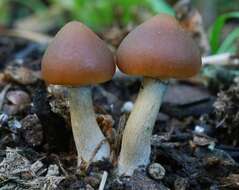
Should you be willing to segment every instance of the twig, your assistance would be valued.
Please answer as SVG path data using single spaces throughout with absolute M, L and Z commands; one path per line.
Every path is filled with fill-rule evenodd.
M 225 65 L 229 63 L 233 55 L 230 53 L 221 53 L 223 54 L 218 54 L 205 57 L 202 57 L 202 61 L 203 65 L 212 64 L 221 65 Z
M 62 164 L 62 163 L 59 158 L 58 155 L 53 154 L 52 156 L 54 156 L 56 160 L 58 165 L 62 172 L 65 176 L 69 176 L 68 172 L 65 170 Z
M 0 35 L 10 36 L 24 38 L 28 40 L 33 41 L 39 43 L 43 45 L 47 45 L 53 38 L 52 37 L 41 33 L 30 31 L 18 29 L 5 29 L 7 30 L 3 29 L 5 30 L 0 31 Z
M 216 125 L 216 129 L 217 128 L 221 127 L 223 123 L 224 123 L 226 118 L 225 117 Z
M 116 162 L 117 160 L 117 158 L 119 155 L 121 147 L 121 145 L 123 134 L 127 120 L 127 115 L 125 114 L 123 114 L 120 118 L 119 120 L 117 129 L 116 134 L 116 139 L 114 145 L 114 149 L 116 158 L 114 158 Z
M 103 144 L 107 142 L 107 139 L 103 139 L 97 146 L 94 150 L 92 155 L 89 161 L 86 165 L 85 170 L 87 171 L 90 165 L 94 159 L 97 153 Z
M 102 177 L 100 185 L 98 190 L 104 190 L 104 189 L 108 175 L 108 172 L 106 171 L 104 171 Z

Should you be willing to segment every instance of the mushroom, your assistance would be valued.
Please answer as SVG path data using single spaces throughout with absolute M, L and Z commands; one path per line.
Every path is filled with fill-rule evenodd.
M 97 123 L 92 102 L 92 96 L 91 85 L 104 82 L 109 80 L 112 78 L 115 71 L 115 66 L 113 56 L 105 43 L 93 32 L 86 26 L 81 23 L 76 21 L 72 21 L 67 24 L 58 32 L 53 40 L 48 47 L 42 59 L 42 75 L 46 83 L 67 86 L 68 91 L 71 119 L 72 129 L 78 156 L 78 165 L 100 160 L 104 158 L 108 158 L 110 153 L 110 149 L 109 145 L 101 131 Z
M 122 145 L 119 159 L 118 168 L 119 174 L 132 175 L 133 171 L 139 166 L 148 164 L 151 151 L 151 145 L 150 140 L 157 115 L 161 106 L 163 97 L 165 93 L 167 85 L 167 81 L 161 81 L 166 79 L 173 78 L 180 79 L 190 77 L 199 72 L 201 64 L 200 52 L 197 46 L 190 37 L 179 25 L 175 18 L 164 14 L 161 14 L 153 17 L 139 26 L 128 34 L 121 43 L 117 51 L 117 65 L 121 71 L 129 75 L 144 76 L 143 83 L 132 111 L 129 117 L 123 134 Z

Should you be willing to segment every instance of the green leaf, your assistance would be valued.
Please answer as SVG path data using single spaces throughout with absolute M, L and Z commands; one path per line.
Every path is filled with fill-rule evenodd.
M 236 45 L 237 45 L 236 43 L 239 38 L 239 28 L 237 28 L 233 30 L 226 38 L 221 45 L 217 52 L 218 53 L 223 53 L 228 52 L 235 53 L 236 49 Z
M 94 0 L 90 1 L 80 0 L 75 0 L 75 5 L 73 9 L 71 12 L 73 16 L 73 18 L 81 21 L 95 30 L 99 31 L 100 30 L 107 26 L 108 26 L 113 23 L 113 16 L 112 3 L 110 0 L 100 1 Z
M 153 11 L 157 13 L 165 13 L 170 15 L 175 16 L 175 13 L 172 7 L 167 3 L 166 2 L 165 0 L 149 0 L 149 2 Z
M 222 15 L 217 18 L 211 29 L 210 38 L 210 42 L 212 53 L 216 53 L 220 45 L 220 36 L 222 29 L 223 28 L 225 24 L 228 19 L 237 18 L 239 19 L 239 12 L 230 12 L 232 13 L 227 13 Z
M 141 0 L 141 2 L 140 2 L 137 0 L 116 0 L 116 2 L 115 0 L 116 4 L 120 5 L 125 8 L 130 8 L 128 7 L 134 6 L 140 4 L 144 1 L 146 0 Z
M 2 1 L 0 1 L 0 24 L 7 24 L 10 20 L 10 7 L 7 5 L 9 4 L 7 4 Z
M 123 25 L 127 25 L 129 22 L 134 21 L 135 17 L 135 11 L 140 11 L 141 7 L 146 9 L 152 12 L 159 13 L 166 13 L 171 15 L 175 15 L 173 9 L 167 4 L 165 0 L 108 0 L 51 0 L 53 4 L 57 4 L 66 9 L 71 15 L 72 19 L 76 19 L 81 21 L 85 23 L 93 29 L 98 31 L 113 24 L 115 20 L 116 20 L 123 24 Z M 115 10 L 120 10 L 121 12 L 120 17 L 116 18 Z
M 73 9 L 74 5 L 75 7 L 76 1 L 74 0 L 51 0 L 50 2 L 56 6 L 56 5 L 62 7 L 64 7 L 66 9 Z

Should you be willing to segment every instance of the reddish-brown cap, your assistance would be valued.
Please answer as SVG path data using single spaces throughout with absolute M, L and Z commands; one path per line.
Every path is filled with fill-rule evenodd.
M 113 56 L 105 43 L 93 32 L 87 27 L 81 23 L 76 21 L 72 21 L 67 24 L 58 32 L 53 40 L 50 44 L 45 53 L 42 60 L 42 75 L 45 81 L 51 84 L 68 85 L 76 86 L 80 85 L 84 85 L 93 84 L 104 82 L 111 79 L 115 71 L 115 66 Z
M 193 76 L 200 70 L 201 64 L 201 59 L 199 49 L 190 36 L 181 28 L 176 19 L 168 15 L 160 14 L 152 18 L 140 25 L 126 36 L 120 45 L 117 52 L 117 65 L 121 71 L 127 74 L 144 76 L 163 79 L 172 78 L 184 78 Z

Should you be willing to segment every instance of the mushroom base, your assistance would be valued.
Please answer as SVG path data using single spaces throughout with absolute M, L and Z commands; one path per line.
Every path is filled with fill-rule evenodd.
M 108 158 L 110 154 L 110 147 L 99 127 L 97 123 L 93 106 L 92 101 L 92 93 L 90 87 L 85 87 L 73 88 L 68 88 L 69 94 L 69 99 L 70 109 L 72 128 L 73 134 L 78 155 L 78 165 L 79 167 L 82 163 L 87 164 L 92 161 L 96 161 L 101 160 L 104 158 Z
M 163 97 L 166 91 L 167 85 L 158 80 L 150 79 L 145 77 L 143 84 L 136 101 L 133 109 L 126 124 L 125 130 L 123 135 L 122 144 L 118 166 L 118 173 L 121 175 L 132 175 L 134 170 L 140 166 L 146 166 L 149 162 L 150 155 L 151 151 L 151 137 L 153 128 L 161 105 Z

